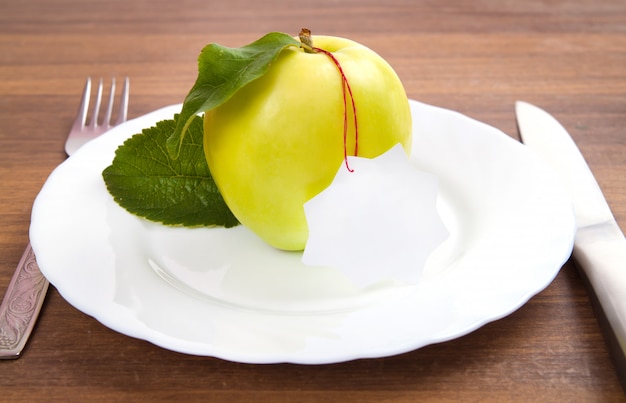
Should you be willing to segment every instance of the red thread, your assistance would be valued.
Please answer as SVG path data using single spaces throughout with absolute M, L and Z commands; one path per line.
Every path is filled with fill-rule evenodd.
M 358 136 L 357 113 L 353 95 L 350 85 L 339 62 L 332 53 L 320 48 L 313 47 L 314 51 L 323 53 L 331 59 L 337 68 L 342 78 L 342 91 L 344 107 L 344 127 L 343 131 L 344 151 L 344 157 L 345 165 L 349 172 L 354 172 L 354 170 L 349 167 L 347 151 L 347 134 L 348 130 L 347 113 L 347 105 L 346 88 L 349 94 L 353 111 L 355 132 L 355 149 L 354 156 L 358 156 Z

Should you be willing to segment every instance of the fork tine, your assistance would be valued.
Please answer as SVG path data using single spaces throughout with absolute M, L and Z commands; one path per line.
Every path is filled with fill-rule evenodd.
M 97 128 L 98 122 L 99 112 L 100 108 L 103 88 L 103 82 L 102 78 L 100 78 L 97 91 L 97 95 L 96 95 L 94 107 L 92 111 L 92 115 L 90 123 L 90 127 L 93 129 Z
M 111 82 L 111 84 L 109 94 L 108 104 L 103 122 L 102 124 L 105 129 L 109 129 L 111 126 L 111 119 L 114 101 L 116 84 L 115 77 L 112 77 Z
M 91 87 L 91 79 L 92 78 L 88 77 L 85 84 L 84 89 L 78 111 L 73 125 L 72 130 L 81 130 L 85 125 L 89 104 L 90 99 Z
M 121 97 L 121 101 L 118 116 L 115 125 L 121 124 L 127 120 L 127 116 L 130 84 L 129 83 L 129 77 L 125 77 Z

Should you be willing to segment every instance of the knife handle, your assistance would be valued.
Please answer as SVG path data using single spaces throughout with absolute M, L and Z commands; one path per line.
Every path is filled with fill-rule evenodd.
M 12 278 L 0 307 L 0 359 L 13 359 L 18 358 L 25 345 L 34 326 L 44 300 L 49 283 L 40 271 L 33 251 L 30 244 L 28 244 Z
M 581 228 L 577 231 L 574 249 L 574 258 L 583 269 L 596 294 L 602 308 L 616 337 L 622 352 L 626 357 L 626 240 L 618 225 L 613 219 L 602 224 Z

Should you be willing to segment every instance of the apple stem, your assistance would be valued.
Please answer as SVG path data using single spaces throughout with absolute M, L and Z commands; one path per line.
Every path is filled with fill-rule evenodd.
M 358 156 L 358 137 L 357 114 L 354 98 L 351 88 L 340 63 L 332 53 L 320 48 L 314 47 L 313 44 L 310 30 L 303 28 L 299 35 L 301 46 L 307 53 L 321 53 L 330 58 L 337 68 L 341 76 L 342 84 L 342 90 L 344 109 L 344 123 L 343 134 L 344 160 L 346 168 L 350 172 L 355 172 L 350 167 L 348 162 L 347 147 L 348 120 L 347 105 L 347 99 L 346 88 L 350 98 L 354 117 L 355 137 L 355 147 L 354 156 Z
M 310 30 L 306 28 L 302 28 L 299 34 L 299 38 L 301 43 L 301 48 L 303 48 L 306 53 L 316 53 L 313 47 L 313 44 Z

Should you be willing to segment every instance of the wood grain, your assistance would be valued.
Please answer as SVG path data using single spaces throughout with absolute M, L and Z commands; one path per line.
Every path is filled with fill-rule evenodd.
M 77 108 L 85 76 L 131 76 L 131 89 L 130 118 L 181 101 L 195 79 L 197 53 L 210 41 L 238 47 L 270 31 L 298 32 L 303 26 L 317 33 L 350 37 L 376 50 L 395 67 L 411 98 L 459 111 L 492 125 L 518 139 L 513 103 L 519 99 L 537 104 L 552 113 L 568 128 L 591 166 L 622 229 L 626 228 L 626 3 L 620 0 L 531 0 L 355 1 L 209 1 L 31 0 L 23 2 L 0 0 L 0 195 L 0 296 L 4 292 L 27 241 L 31 203 L 51 171 L 66 158 L 62 146 Z M 241 364 L 174 353 L 112 331 L 72 307 L 51 287 L 32 339 L 20 360 L 0 362 L 0 401 L 130 401 L 134 400 L 323 401 L 544 401 L 616 402 L 626 400 L 586 286 L 573 263 L 568 261 L 552 284 L 519 310 L 464 337 L 392 357 L 318 366 Z

